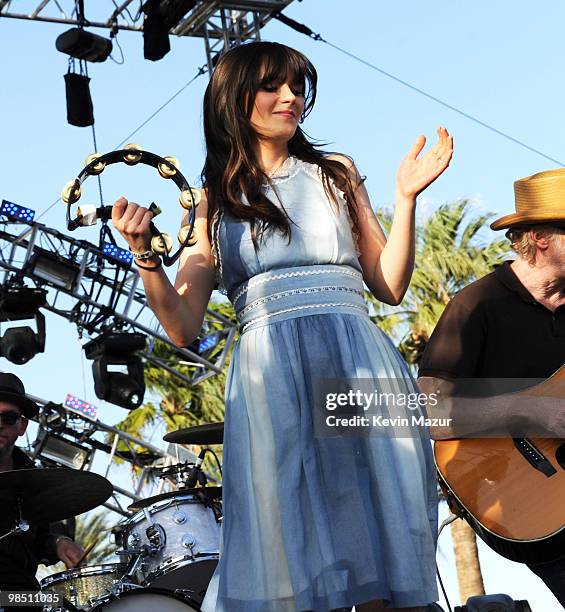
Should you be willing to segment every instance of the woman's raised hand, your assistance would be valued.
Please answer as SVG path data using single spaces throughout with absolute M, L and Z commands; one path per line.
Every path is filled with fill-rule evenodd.
M 443 173 L 448 166 L 453 154 L 453 139 L 444 127 L 437 128 L 438 142 L 422 156 L 418 157 L 427 142 L 425 136 L 419 136 L 407 155 L 401 161 L 397 175 L 397 190 L 403 197 L 415 197 L 424 190 Z
M 139 253 L 149 250 L 152 236 L 150 228 L 150 224 L 154 214 L 146 208 L 132 202 L 128 202 L 126 198 L 122 196 L 114 204 L 112 210 L 112 222 L 114 226 L 127 242 L 131 251 Z

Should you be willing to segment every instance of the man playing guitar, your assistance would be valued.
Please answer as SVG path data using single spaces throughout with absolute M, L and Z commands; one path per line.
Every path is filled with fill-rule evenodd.
M 487 276 L 474 282 L 455 296 L 446 307 L 431 337 L 420 365 L 419 382 L 424 393 L 438 392 L 452 397 L 452 428 L 431 428 L 434 439 L 463 438 L 470 435 L 505 435 L 507 444 L 512 448 L 512 441 L 528 440 L 522 432 L 534 424 L 545 438 L 565 438 L 565 401 L 554 396 L 546 401 L 518 401 L 521 397 L 507 393 L 532 386 L 533 379 L 546 380 L 565 363 L 565 168 L 540 173 L 514 182 L 516 211 L 491 223 L 492 230 L 505 229 L 518 258 L 504 263 Z M 565 548 L 561 550 L 554 550 L 542 562 L 528 563 L 528 567 L 541 578 L 565 608 Z M 550 473 L 539 476 L 542 480 L 565 469 L 552 458 Z M 495 379 L 512 380 L 512 387 L 503 389 L 492 384 Z M 456 400 L 457 396 L 487 396 L 490 400 Z M 535 496 L 537 491 L 522 491 L 523 496 Z M 499 472 L 505 472 L 507 467 L 499 463 Z M 468 383 L 473 380 L 477 383 L 471 391 Z M 525 470 L 531 467 L 524 461 Z

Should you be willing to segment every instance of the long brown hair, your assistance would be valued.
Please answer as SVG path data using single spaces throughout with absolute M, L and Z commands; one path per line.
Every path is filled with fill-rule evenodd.
M 207 189 L 209 230 L 215 213 L 221 208 L 227 210 L 233 217 L 250 221 L 253 240 L 257 249 L 257 241 L 268 228 L 278 228 L 289 239 L 291 222 L 283 206 L 279 208 L 265 196 L 261 189 L 262 185 L 269 182 L 269 177 L 262 171 L 252 148 L 258 137 L 250 121 L 256 94 L 263 84 L 280 82 L 282 78 L 303 86 L 305 101 L 300 124 L 313 108 L 316 98 L 317 72 L 311 62 L 301 53 L 282 44 L 271 42 L 252 42 L 233 48 L 221 57 L 212 75 L 204 96 L 203 120 L 207 154 L 201 176 L 203 188 Z M 337 207 L 337 200 L 331 182 L 344 193 L 356 234 L 358 229 L 354 190 L 348 169 L 340 161 L 327 159 L 327 153 L 309 140 L 299 125 L 288 143 L 289 154 L 320 167 L 325 191 Z M 242 201 L 244 195 L 249 205 Z

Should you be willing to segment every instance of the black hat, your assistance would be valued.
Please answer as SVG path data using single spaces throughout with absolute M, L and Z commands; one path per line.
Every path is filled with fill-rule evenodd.
M 15 374 L 0 372 L 0 401 L 6 401 L 14 404 L 18 406 L 26 417 L 31 418 L 37 416 L 39 410 L 38 405 L 26 396 L 24 386 L 22 382 Z

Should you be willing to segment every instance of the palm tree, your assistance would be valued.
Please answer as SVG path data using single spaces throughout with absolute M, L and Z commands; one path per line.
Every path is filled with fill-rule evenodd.
M 396 340 L 400 350 L 407 362 L 414 367 L 419 364 L 428 339 L 445 307 L 453 295 L 475 280 L 491 272 L 494 266 L 500 263 L 508 252 L 508 243 L 504 240 L 484 241 L 481 232 L 493 214 L 470 215 L 469 210 L 471 204 L 469 200 L 461 200 L 441 205 L 416 229 L 416 259 L 414 271 L 409 288 L 399 310 L 378 302 L 369 293 L 368 298 L 373 304 L 375 322 Z M 393 214 L 386 210 L 379 214 L 379 218 L 386 232 L 390 229 Z
M 508 253 L 508 243 L 503 240 L 485 241 L 481 239 L 481 232 L 493 214 L 485 214 L 473 216 L 469 213 L 470 204 L 468 199 L 444 204 L 434 211 L 416 231 L 416 263 L 410 286 L 399 310 L 377 302 L 371 294 L 367 295 L 373 306 L 375 322 L 396 341 L 403 356 L 414 371 L 419 365 L 429 338 L 445 307 L 453 295 L 467 285 L 490 272 Z M 456 520 L 451 523 L 451 528 L 461 602 L 466 602 L 469 596 L 485 594 L 478 554 L 475 533 L 464 520 Z M 387 232 L 391 228 L 392 212 L 384 210 L 379 219 Z
M 110 541 L 110 534 L 113 524 L 108 521 L 109 510 L 104 510 L 95 514 L 90 513 L 83 516 L 78 516 L 76 524 L 75 540 L 85 551 L 93 546 L 86 559 L 85 563 L 92 565 L 113 561 L 112 556 L 117 546 Z
M 117 562 L 117 557 L 112 556 L 117 546 L 110 541 L 110 533 L 114 523 L 108 520 L 109 511 L 105 509 L 102 512 L 90 513 L 80 516 L 76 520 L 76 526 L 74 539 L 85 551 L 92 546 L 82 565 L 92 566 L 107 563 Z M 51 575 L 67 571 L 66 565 L 61 561 L 48 566 L 42 564 L 38 566 L 37 579 L 40 581 Z
M 478 553 L 476 537 L 475 533 L 468 523 L 464 519 L 459 519 L 451 522 L 451 530 L 454 552 L 460 597 L 460 602 L 465 603 L 470 596 L 485 595 L 484 584 L 481 571 Z
M 207 378 L 195 385 L 189 385 L 163 368 L 151 363 L 145 363 L 144 377 L 147 389 L 159 398 L 158 403 L 146 402 L 139 408 L 130 412 L 116 427 L 121 430 L 142 439 L 149 427 L 163 427 L 168 432 L 207 423 L 220 422 L 224 421 L 224 395 L 227 367 L 220 373 Z M 153 356 L 170 363 L 178 371 L 190 378 L 194 372 L 195 366 L 190 364 L 183 365 L 178 356 L 169 346 L 162 342 L 156 342 L 152 350 Z M 236 322 L 231 304 L 225 301 L 211 301 L 209 308 L 226 318 Z M 215 477 L 219 476 L 215 463 L 209 462 L 205 469 Z M 220 324 L 211 319 L 209 325 L 210 333 Z M 214 349 L 215 353 L 222 351 L 224 340 Z M 213 450 L 221 457 L 221 448 L 214 446 Z M 201 448 L 194 446 L 189 449 L 198 454 Z M 118 449 L 127 451 L 126 445 L 119 445 Z M 231 356 L 231 348 L 226 363 L 227 365 Z

